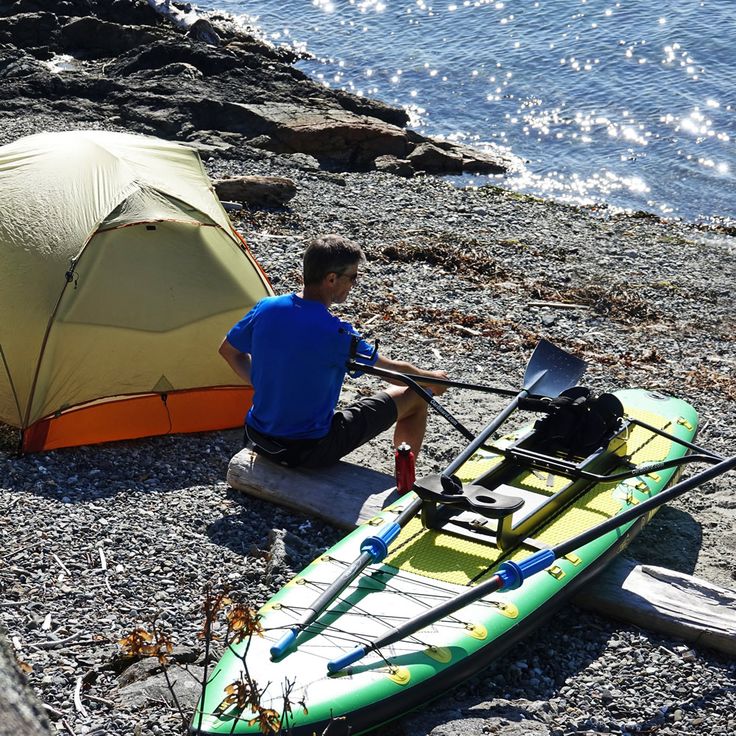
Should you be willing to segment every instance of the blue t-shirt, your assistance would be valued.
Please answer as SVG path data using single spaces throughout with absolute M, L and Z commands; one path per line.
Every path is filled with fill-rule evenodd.
M 257 430 L 276 437 L 299 439 L 319 439 L 328 433 L 346 372 L 355 333 L 351 325 L 337 318 L 320 302 L 302 299 L 295 294 L 264 298 L 226 334 L 228 342 L 239 351 L 250 354 L 252 359 L 251 376 L 254 392 L 253 404 L 248 414 L 247 422 Z M 358 360 L 370 364 L 376 363 L 377 354 L 368 359 L 359 357 L 374 353 L 372 346 L 358 338 Z

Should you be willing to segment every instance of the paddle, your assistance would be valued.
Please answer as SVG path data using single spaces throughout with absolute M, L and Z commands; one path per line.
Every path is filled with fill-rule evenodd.
M 339 577 L 314 601 L 300 621 L 288 630 L 270 650 L 271 656 L 275 659 L 282 656 L 289 648 L 293 647 L 300 632 L 316 621 L 329 606 L 361 573 L 369 565 L 382 561 L 388 553 L 388 546 L 398 535 L 405 524 L 421 510 L 422 499 L 417 497 L 402 510 L 394 521 L 383 526 L 376 535 L 366 538 L 361 545 L 361 553 Z M 546 395 L 553 399 L 562 391 L 576 384 L 585 369 L 586 363 L 543 340 L 536 347 L 526 368 L 523 388 L 502 413 L 505 420 L 518 403 L 519 398 L 534 390 L 537 395 Z M 416 383 L 415 379 L 404 374 L 388 371 L 392 377 L 399 377 L 428 401 L 431 406 L 441 409 L 442 415 L 450 418 L 454 426 L 458 425 L 472 442 L 460 456 L 468 458 L 502 422 L 492 421 L 477 438 L 460 424 L 423 389 Z M 455 460 L 442 474 L 449 477 L 464 461 L 457 465 Z M 356 363 L 356 369 L 365 370 L 366 366 Z
M 488 386 L 483 384 L 478 384 L 434 377 L 430 378 L 417 374 L 399 372 L 381 368 L 374 366 L 368 366 L 355 361 L 351 361 L 348 366 L 350 370 L 356 370 L 386 378 L 392 378 L 406 382 L 409 380 L 416 382 L 466 389 L 481 392 L 512 396 L 516 396 L 518 392 L 514 389 Z
M 444 472 L 443 476 L 450 476 L 458 470 L 508 418 L 518 406 L 520 400 L 531 394 L 556 398 L 565 390 L 576 385 L 586 369 L 586 362 L 564 351 L 545 340 L 540 340 L 531 356 L 524 375 L 523 388 L 509 403 L 482 431 L 450 465 Z
M 501 564 L 495 575 L 487 581 L 459 595 L 455 598 L 431 609 L 364 646 L 359 647 L 339 658 L 328 662 L 328 671 L 333 674 L 358 661 L 370 652 L 395 643 L 477 601 L 494 592 L 519 588 L 526 578 L 550 567 L 555 560 L 612 531 L 629 522 L 637 519 L 690 490 L 724 473 L 736 468 L 736 456 L 722 460 L 716 465 L 706 469 L 630 509 L 552 548 L 538 551 L 520 563 L 508 561 Z
M 340 594 L 355 580 L 368 565 L 379 562 L 385 558 L 388 553 L 388 546 L 398 535 L 405 524 L 420 511 L 422 500 L 417 497 L 401 511 L 394 521 L 386 524 L 374 535 L 363 540 L 360 547 L 361 553 L 355 560 L 309 607 L 299 622 L 289 629 L 270 650 L 273 659 L 279 658 L 294 645 L 300 632 L 316 621 L 319 617 Z
M 585 362 L 542 338 L 534 349 L 526 368 L 521 393 L 508 389 L 437 378 L 431 378 L 379 368 L 354 361 L 348 363 L 349 369 L 404 382 L 471 442 L 464 452 L 442 475 L 451 475 L 500 427 L 517 407 L 520 399 L 533 395 L 555 398 L 563 391 L 576 385 L 586 368 Z M 476 436 L 466 428 L 420 385 L 418 381 L 514 396 L 512 400 L 497 417 Z

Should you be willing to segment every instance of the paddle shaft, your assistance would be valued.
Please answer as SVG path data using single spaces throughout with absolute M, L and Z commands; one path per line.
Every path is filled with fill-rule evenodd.
M 370 554 L 364 551 L 315 601 L 308 610 L 310 611 L 298 625 L 302 629 L 311 624 L 345 589 L 375 558 Z M 417 514 L 421 507 L 421 499 L 417 497 L 402 510 L 393 522 L 401 528 L 412 518 Z
M 561 557 L 609 532 L 658 508 L 662 505 L 707 482 L 720 475 L 736 468 L 736 455 L 722 461 L 678 483 L 654 496 L 575 537 L 552 548 L 556 558 Z
M 475 602 L 486 596 L 505 588 L 518 587 L 527 576 L 545 569 L 556 559 L 565 555 L 609 532 L 613 531 L 692 489 L 736 467 L 735 455 L 677 484 L 642 503 L 549 550 L 543 550 L 531 556 L 519 565 L 512 563 L 516 576 L 512 585 L 508 584 L 511 577 L 499 571 L 487 581 L 467 590 L 456 597 L 425 612 L 403 625 L 393 629 L 381 637 L 328 664 L 328 671 L 335 672 L 357 661 L 370 652 L 397 642 Z
M 431 384 L 464 389 L 509 396 L 515 396 L 518 392 L 514 389 L 504 388 L 440 378 L 423 376 L 418 374 L 406 373 L 399 372 L 367 365 L 362 363 L 351 361 L 349 364 L 349 370 L 357 370 L 386 378 L 390 378 L 407 383 L 407 379 L 424 384 Z
M 319 597 L 309 607 L 303 616 L 295 625 L 288 629 L 278 642 L 270 650 L 274 659 L 281 656 L 296 643 L 297 636 L 320 617 L 337 597 L 359 576 L 368 565 L 380 561 L 387 551 L 389 542 L 397 536 L 401 528 L 420 511 L 422 501 L 418 496 L 403 509 L 399 513 L 394 521 L 386 527 L 386 538 L 377 545 L 380 551 L 376 552 L 375 537 L 368 538 L 369 551 L 363 551 Z M 364 550 L 365 540 L 360 550 Z M 380 530 L 377 536 L 381 535 Z
M 518 406 L 519 398 L 526 394 L 526 391 L 522 391 L 485 427 L 477 437 L 473 438 L 471 442 L 452 462 L 443 473 L 447 477 L 455 473 L 486 441 L 506 420 L 510 415 Z
M 417 381 L 429 382 L 429 379 L 412 374 L 406 374 L 351 361 L 347 363 L 349 370 L 357 370 L 391 380 L 403 382 L 416 393 L 444 418 L 467 439 L 474 440 L 476 436 L 437 401 L 433 398 L 432 394 L 421 386 Z

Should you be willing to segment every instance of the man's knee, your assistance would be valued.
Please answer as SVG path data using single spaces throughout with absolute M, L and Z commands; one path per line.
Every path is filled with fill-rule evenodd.
M 426 414 L 427 408 L 427 404 L 425 400 L 414 391 L 408 387 L 390 386 L 386 391 L 393 400 L 397 408 L 397 419 L 401 419 L 421 412 Z

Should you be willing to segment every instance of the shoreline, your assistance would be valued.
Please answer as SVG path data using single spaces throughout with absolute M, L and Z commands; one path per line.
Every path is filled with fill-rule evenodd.
M 544 169 L 555 168 L 536 147 L 529 148 L 523 139 L 516 139 L 513 146 L 505 146 L 490 140 L 484 124 L 470 114 L 475 124 L 468 126 L 461 109 L 459 117 L 438 102 L 447 94 L 447 85 L 437 88 L 413 77 L 412 84 L 427 110 L 412 114 L 412 97 L 406 97 L 406 89 L 402 86 L 395 87 L 386 80 L 386 67 L 383 56 L 375 59 L 370 55 L 362 59 L 356 59 L 354 53 L 345 56 L 339 41 L 331 43 L 329 29 L 333 29 L 335 23 L 350 23 L 354 16 L 349 9 L 335 14 L 314 14 L 309 12 L 286 15 L 260 7 L 251 8 L 241 4 L 238 9 L 214 3 L 214 7 L 200 8 L 203 17 L 212 18 L 217 22 L 224 21 L 245 29 L 275 49 L 282 49 L 299 56 L 295 64 L 313 79 L 329 87 L 333 85 L 345 85 L 344 90 L 364 89 L 362 72 L 369 70 L 381 80 L 368 92 L 386 104 L 404 107 L 412 117 L 409 126 L 423 135 L 442 140 L 462 140 L 468 145 L 482 151 L 499 147 L 511 158 L 519 162 L 531 177 L 545 177 L 542 173 L 535 175 L 526 168 L 531 159 L 538 159 L 536 169 L 544 161 L 548 161 Z M 611 197 L 616 200 L 615 189 L 599 196 L 579 197 L 574 189 L 561 184 L 560 196 L 556 196 L 554 188 L 538 187 L 535 191 L 529 183 L 517 181 L 510 186 L 502 184 L 505 188 L 576 206 L 609 207 L 614 211 L 629 214 L 649 213 L 667 221 L 729 229 L 736 227 L 727 198 L 716 212 L 706 201 L 699 210 L 688 211 L 687 196 L 679 198 L 675 205 L 669 200 L 667 190 L 659 191 L 658 201 L 646 202 L 646 198 L 629 192 L 630 196 L 624 196 L 625 205 L 620 205 L 606 201 Z M 653 185 L 659 180 L 688 178 L 688 172 L 670 173 L 676 159 L 673 149 L 665 159 L 660 159 L 661 172 L 647 170 L 640 174 L 630 171 L 625 174 L 618 170 L 622 178 L 636 174 Z M 376 20 L 382 13 L 370 14 L 362 31 L 370 37 L 374 26 L 385 29 L 401 45 L 402 31 L 407 31 L 403 24 Z M 412 66 L 411 59 L 412 50 L 408 48 L 409 58 L 390 56 L 396 67 L 405 67 L 407 73 Z M 716 195 L 728 185 L 725 181 L 711 178 L 703 181 L 704 186 L 713 187 Z M 552 163 L 564 166 L 567 155 L 563 148 Z M 479 101 L 474 98 L 477 109 L 484 111 L 486 121 L 494 117 L 493 109 L 478 108 Z M 546 142 L 541 148 L 548 154 L 558 149 Z M 666 137 L 666 131 L 656 131 L 653 138 Z M 345 59 L 345 65 L 336 66 L 337 59 Z M 320 25 L 317 33 L 312 33 L 312 25 Z M 611 151 L 611 156 L 617 159 L 619 151 Z M 606 170 L 606 160 L 600 161 L 602 169 Z M 485 56 L 474 61 L 483 65 Z M 648 153 L 649 158 L 658 154 L 653 150 Z M 600 156 L 600 148 L 591 147 L 599 152 L 593 156 Z M 583 159 L 589 158 L 589 153 L 583 153 Z M 476 182 L 481 186 L 492 182 Z M 577 175 L 570 171 L 567 178 Z M 628 186 L 624 185 L 622 191 L 627 192 Z M 302 26 L 296 21 L 302 17 Z M 524 190 L 514 186 L 530 187 Z M 581 174 L 582 180 L 586 179 L 586 174 Z M 712 99 L 713 107 L 719 106 Z M 676 214 L 684 209 L 685 214 Z M 532 95 L 532 91 L 526 90 L 527 94 Z M 292 37 L 292 31 L 299 39 Z M 441 63 L 442 55 L 436 63 Z M 670 188 L 669 196 L 674 196 Z
M 131 16 L 112 21 L 115 2 L 96 3 L 104 12 L 96 32 L 117 49 L 88 49 L 87 70 L 54 77 L 37 57 L 72 49 L 74 26 L 37 11 L 23 26 L 31 41 L 23 49 L 2 40 L 8 24 L 0 13 L 0 143 L 40 130 L 98 127 L 160 135 L 197 145 L 211 179 L 250 174 L 291 178 L 298 190 L 285 208 L 244 208 L 231 216 L 279 294 L 296 289 L 303 241 L 320 232 L 338 232 L 359 241 L 367 253 L 366 277 L 343 308 L 344 316 L 379 342 L 391 357 L 413 359 L 425 367 L 445 367 L 454 378 L 514 386 L 538 337 L 545 337 L 589 361 L 586 383 L 597 390 L 639 385 L 681 396 L 701 411 L 701 443 L 728 455 L 736 445 L 736 335 L 732 291 L 736 262 L 735 234 L 659 220 L 658 216 L 598 216 L 581 208 L 494 188 L 462 189 L 429 174 L 406 178 L 363 166 L 369 138 L 344 133 L 325 167 L 312 152 L 278 152 L 265 147 L 297 140 L 287 121 L 249 114 L 265 132 L 231 130 L 244 122 L 232 107 L 246 71 L 263 84 L 243 104 L 265 106 L 267 93 L 288 110 L 334 111 L 359 102 L 338 96 L 315 101 L 313 84 L 243 38 L 239 52 L 204 46 L 152 18 L 145 2 L 137 3 L 138 30 L 125 30 Z M 0 517 L 6 565 L 0 569 L 3 598 L 0 617 L 39 697 L 79 735 L 179 734 L 177 716 L 159 702 L 121 692 L 115 642 L 155 612 L 194 664 L 201 659 L 199 607 L 206 582 L 226 583 L 259 606 L 305 564 L 342 535 L 337 529 L 229 491 L 224 481 L 228 461 L 239 448 L 239 430 L 198 435 L 168 436 L 17 457 L 10 449 L 0 451 Z M 541 736 L 596 733 L 725 736 L 736 728 L 736 666 L 723 656 L 567 608 L 502 660 L 440 701 L 381 730 L 381 736 L 499 733 Z M 736 587 L 731 561 L 736 553 L 736 479 L 732 474 L 702 488 L 657 513 L 629 552 L 640 561 L 696 574 L 727 587 Z M 418 472 L 432 472 L 445 465 L 463 443 L 438 416 L 432 418 Z M 448 409 L 470 428 L 479 427 L 501 404 L 455 390 L 442 397 Z M 385 436 L 353 453 L 352 460 L 386 472 L 393 462 Z M 369 379 L 347 382 L 344 399 L 373 389 Z M 89 686 L 81 694 L 86 716 L 74 704 L 79 677 Z M 285 555 L 268 562 L 281 529 Z M 78 636 L 58 650 L 47 644 Z M 142 33 L 155 33 L 140 51 Z M 396 114 L 375 103 L 380 116 Z M 394 146 L 394 135 L 379 140 Z

